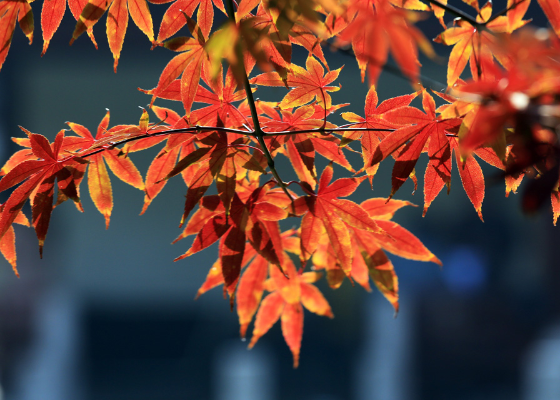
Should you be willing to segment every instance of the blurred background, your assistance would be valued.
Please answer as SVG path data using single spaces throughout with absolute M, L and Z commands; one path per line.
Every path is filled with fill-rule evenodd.
M 336 400 L 340 399 L 427 400 L 436 399 L 535 400 L 560 398 L 560 266 L 557 248 L 560 236 L 548 208 L 531 217 L 520 213 L 519 196 L 504 197 L 505 185 L 495 169 L 482 165 L 487 181 L 482 224 L 466 195 L 455 170 L 450 195 L 441 194 L 422 219 L 422 179 L 427 159 L 422 157 L 417 167 L 420 184 L 416 195 L 408 181 L 395 197 L 412 201 L 421 207 L 400 210 L 394 219 L 418 236 L 443 262 L 444 267 L 391 257 L 400 279 L 401 311 L 395 319 L 391 305 L 377 292 L 368 293 L 346 281 L 339 290 L 331 291 L 323 281 L 319 283 L 336 316 L 333 321 L 306 312 L 300 367 L 295 371 L 278 323 L 250 352 L 239 338 L 237 317 L 218 288 L 193 300 L 217 254 L 215 247 L 174 264 L 172 260 L 190 247 L 189 239 L 170 246 L 177 235 L 186 190 L 181 179 L 172 180 L 143 216 L 139 216 L 144 194 L 112 178 L 115 203 L 109 231 L 82 184 L 83 215 L 69 201 L 54 211 L 42 261 L 32 229 L 16 227 L 20 280 L 4 260 L 0 272 L 0 400 L 48 400 L 269 399 Z M 22 136 L 18 125 L 53 139 L 66 120 L 82 124 L 94 132 L 107 107 L 111 110 L 111 125 L 136 123 L 150 98 L 136 88 L 152 89 L 172 54 L 161 47 L 152 51 L 144 35 L 130 22 L 117 74 L 113 74 L 113 62 L 105 36 L 105 16 L 95 28 L 99 48 L 97 52 L 85 35 L 68 47 L 75 22 L 68 11 L 45 56 L 40 58 L 42 42 L 39 28 L 30 47 L 18 26 L 0 77 L 0 158 L 4 160 L 19 148 L 9 138 Z M 338 80 L 343 90 L 332 95 L 334 103 L 352 103 L 345 109 L 362 115 L 367 85 L 361 84 L 355 59 L 325 50 L 331 69 L 346 65 Z M 365 183 L 352 199 L 358 202 L 370 197 L 387 197 L 390 192 L 391 161 L 386 160 L 375 178 L 373 193 Z M 385 71 L 377 86 L 380 100 L 413 91 L 407 81 Z M 446 64 L 423 60 L 426 85 L 440 91 L 446 75 Z M 143 175 L 157 150 L 131 155 Z M 433 38 L 441 31 L 435 18 L 420 23 L 427 37 Z M 279 100 L 281 95 L 259 89 L 256 96 L 264 100 Z M 534 4 L 529 11 L 537 24 L 545 25 L 540 9 Z M 294 53 L 294 62 L 302 66 L 306 55 L 300 48 Z M 166 7 L 153 6 L 156 28 Z M 292 169 L 281 163 L 281 175 L 289 181 Z M 161 105 L 181 110 L 179 104 L 157 101 Z M 40 7 L 34 4 L 35 22 L 39 26 Z M 435 51 L 444 56 L 450 51 L 439 44 Z M 495 11 L 506 6 L 496 1 Z M 318 171 L 327 163 L 320 159 Z M 284 229 L 296 222 L 286 221 Z

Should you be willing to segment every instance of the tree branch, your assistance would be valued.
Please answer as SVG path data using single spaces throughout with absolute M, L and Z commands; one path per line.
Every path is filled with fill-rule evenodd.
M 151 137 L 163 136 L 176 134 L 193 133 L 204 131 L 215 131 L 227 133 L 234 133 L 254 137 L 255 135 L 254 131 L 246 131 L 237 129 L 229 128 L 205 126 L 196 126 L 187 128 L 173 129 L 151 133 L 148 133 L 113 142 L 112 144 L 103 146 L 83 155 L 76 154 L 77 157 L 85 158 L 126 143 Z M 300 134 L 311 133 L 316 133 L 323 134 L 327 132 L 364 131 L 392 132 L 396 129 L 372 128 L 354 128 L 341 126 L 343 127 L 331 128 L 324 128 L 289 131 L 269 132 L 262 132 L 267 136 L 280 136 Z M 263 154 L 267 154 L 263 150 L 259 149 Z
M 457 8 L 453 6 L 446 4 L 441 3 L 439 0 L 428 0 L 428 2 L 439 7 L 460 18 L 466 21 L 474 27 L 478 29 L 483 30 L 489 31 L 490 30 L 486 27 L 486 23 L 480 23 L 476 21 L 476 19 Z
M 250 84 L 246 72 L 243 57 L 240 57 L 239 62 L 243 71 L 242 78 L 247 98 L 248 104 L 250 109 L 254 127 L 254 135 L 257 139 L 262 149 L 267 160 L 268 165 L 274 177 L 279 185 L 292 202 L 292 208 L 294 208 L 293 199 L 287 188 L 287 187 L 280 177 L 275 167 L 274 161 L 264 141 L 264 133 L 260 127 L 258 116 Z M 226 10 L 229 18 L 232 23 L 236 24 L 233 2 L 232 0 L 226 0 L 225 3 Z

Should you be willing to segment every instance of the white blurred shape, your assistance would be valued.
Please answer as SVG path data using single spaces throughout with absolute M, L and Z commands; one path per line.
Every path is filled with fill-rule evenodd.
M 70 293 L 59 288 L 52 288 L 45 292 L 37 307 L 34 326 L 34 335 L 35 339 L 26 356 L 18 366 L 18 378 L 16 382 L 14 394 L 7 400 L 79 400 L 84 397 L 81 394 L 81 384 L 79 372 L 79 350 L 80 346 L 79 315 L 78 301 Z
M 524 400 L 556 400 L 560 399 L 560 323 L 546 329 L 544 334 L 531 345 L 526 355 L 523 374 L 524 386 Z
M 275 399 L 274 369 L 272 363 L 273 359 L 269 352 L 260 344 L 248 352 L 246 342 L 235 340 L 225 342 L 218 347 L 214 355 L 214 383 L 213 390 L 215 400 L 271 400 Z
M 409 298 L 401 303 L 406 304 L 406 309 L 400 311 L 397 317 L 393 318 L 393 310 L 389 303 L 378 293 L 373 293 L 372 300 L 367 302 L 366 307 L 364 341 L 364 348 L 360 351 L 361 357 L 356 366 L 356 372 L 355 399 L 360 400 L 414 400 L 415 382 L 412 369 L 413 341 L 413 301 Z

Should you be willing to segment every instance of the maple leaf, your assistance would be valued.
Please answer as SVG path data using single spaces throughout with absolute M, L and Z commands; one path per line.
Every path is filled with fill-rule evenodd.
M 167 9 L 163 17 L 160 27 L 157 40 L 154 44 L 160 45 L 177 32 L 187 23 L 185 16 L 191 17 L 198 6 L 197 18 L 197 22 L 205 39 L 208 39 L 213 24 L 214 16 L 213 4 L 226 15 L 226 12 L 222 0 L 177 0 Z
M 421 32 L 409 24 L 407 14 L 402 10 L 395 7 L 388 2 L 383 0 L 374 2 L 358 0 L 351 2 L 350 7 L 353 16 L 347 19 L 351 21 L 337 37 L 338 44 L 351 43 L 359 67 L 361 71 L 362 83 L 367 69 L 371 84 L 376 83 L 380 73 L 387 60 L 389 49 L 404 74 L 412 80 L 416 82 L 419 72 L 419 66 L 417 44 L 428 56 L 435 56 L 430 44 Z
M 88 129 L 81 125 L 69 122 L 67 123 L 72 131 L 79 136 L 68 149 L 81 152 L 77 154 L 88 155 L 88 185 L 90 195 L 96 207 L 105 218 L 106 228 L 109 226 L 113 205 L 112 187 L 106 165 L 108 165 L 111 170 L 119 179 L 140 190 L 144 190 L 144 182 L 139 172 L 130 159 L 119 154 L 119 149 L 112 148 L 115 140 L 134 131 L 130 128 L 135 126 L 120 126 L 107 130 L 109 124 L 110 114 L 108 110 L 105 116 L 100 123 L 95 138 Z M 147 121 L 144 116 L 144 112 L 140 124 L 135 130 L 142 132 L 147 130 Z M 86 154 L 101 147 L 103 151 L 92 154 Z M 113 134 L 112 129 L 118 133 Z
M 221 196 L 205 196 L 202 200 L 200 208 L 186 226 L 184 231 L 174 242 L 197 232 L 197 236 L 192 246 L 186 253 L 179 257 L 175 261 L 182 259 L 206 248 L 220 239 L 220 255 L 223 277 L 226 286 L 230 286 L 237 280 L 243 263 L 246 239 L 254 250 L 268 261 L 280 267 L 284 261 L 282 245 L 278 221 L 286 218 L 288 214 L 284 209 L 291 201 L 285 194 L 270 190 L 268 184 L 247 192 L 244 197 L 249 196 L 243 201 L 236 193 L 233 198 L 229 215 Z M 210 208 L 210 212 L 203 208 Z
M 482 221 L 481 205 L 484 198 L 485 185 L 481 168 L 474 157 L 468 157 L 464 159 L 458 145 L 459 139 L 453 135 L 445 135 L 449 144 L 448 146 L 441 136 L 436 142 L 429 142 L 428 147 L 423 149 L 431 156 L 424 175 L 424 206 L 423 215 L 424 217 L 429 207 L 445 185 L 450 189 L 450 179 L 452 167 L 452 153 L 454 153 L 463 187 Z M 439 118 L 445 120 L 449 117 L 462 116 L 464 127 L 475 109 L 473 105 L 466 106 L 460 101 L 449 95 L 435 92 L 438 96 L 451 103 L 440 106 L 434 111 L 440 114 Z M 505 164 L 492 148 L 480 147 L 472 153 L 494 167 L 504 170 Z M 429 100 L 426 104 L 431 108 Z M 437 151 L 438 147 L 444 151 Z M 469 114 L 463 117 L 464 113 Z
M 264 138 L 272 152 L 282 146 L 286 147 L 284 153 L 290 160 L 298 177 L 302 182 L 306 182 L 314 189 L 316 184 L 315 155 L 316 151 L 328 160 L 335 162 L 350 171 L 355 172 L 339 147 L 340 140 L 336 137 L 319 133 L 302 133 L 282 136 L 266 137 Z M 315 108 L 311 106 L 303 106 L 293 111 L 280 110 L 280 117 L 276 110 L 263 104 L 263 113 L 270 118 L 262 119 L 261 126 L 263 131 L 282 132 L 317 129 L 324 127 L 328 129 L 336 127 L 335 125 L 316 118 Z
M 241 101 L 246 98 L 246 94 L 244 90 L 237 90 L 237 83 L 234 77 L 232 70 L 228 68 L 225 79 L 225 86 L 223 83 L 223 74 L 222 67 L 214 80 L 209 74 L 208 67 L 203 67 L 202 72 L 203 81 L 210 87 L 212 91 L 207 90 L 202 86 L 198 86 L 194 100 L 194 102 L 206 103 L 211 105 L 193 111 L 190 116 L 190 121 L 192 125 L 212 126 L 218 126 L 218 121 L 228 127 L 236 128 L 243 126 L 249 126 L 249 121 L 232 103 Z
M 309 103 L 314 99 L 325 109 L 330 109 L 332 105 L 332 100 L 329 92 L 339 91 L 340 87 L 329 86 L 338 76 L 342 68 L 324 73 L 324 69 L 314 57 L 310 55 L 307 59 L 306 64 L 306 69 L 293 64 L 289 67 L 287 79 L 283 80 L 277 72 L 273 71 L 261 74 L 251 79 L 250 83 L 264 86 L 281 87 L 287 85 L 294 88 L 282 99 L 278 106 L 283 109 L 298 107 Z
M 253 331 L 253 336 L 249 345 L 250 349 L 255 345 L 259 338 L 263 336 L 278 319 L 282 320 L 283 333 L 285 340 L 293 354 L 295 368 L 298 364 L 301 345 L 303 322 L 303 307 L 316 314 L 333 318 L 332 310 L 325 298 L 313 284 L 320 279 L 321 274 L 314 272 L 299 273 L 287 254 L 283 254 L 282 271 L 257 252 L 251 244 L 247 243 L 241 264 L 245 269 L 239 280 L 224 286 L 224 293 L 230 294 L 230 302 L 235 297 L 237 304 L 237 312 L 239 320 L 241 337 L 245 337 L 247 329 L 255 314 L 257 314 Z M 225 283 L 222 268 L 222 261 L 218 260 L 211 268 L 205 281 L 197 293 L 197 297 L 209 290 Z M 285 250 L 295 253 L 299 253 L 299 246 L 293 230 L 289 230 L 281 234 L 281 244 Z M 202 221 L 192 225 L 192 230 L 201 225 Z M 263 299 L 264 291 L 271 292 Z M 207 209 L 204 214 L 209 213 Z M 294 306 L 294 310 L 289 309 Z
M 424 89 L 422 98 L 422 102 L 425 114 L 416 108 L 406 107 L 396 110 L 395 114 L 387 113 L 387 121 L 400 124 L 411 123 L 417 124 L 402 127 L 386 136 L 375 150 L 372 158 L 371 165 L 375 165 L 399 149 L 392 174 L 392 189 L 390 199 L 412 173 L 420 155 L 428 142 L 428 153 L 433 167 L 437 169 L 438 173 L 445 183 L 449 183 L 451 178 L 450 171 L 447 167 L 451 152 L 449 142 L 445 135 L 462 123 L 460 118 L 446 119 L 436 116 L 435 102 L 430 94 Z
M 152 18 L 146 0 L 90 0 L 84 7 L 77 22 L 70 44 L 71 44 L 84 32 L 91 30 L 108 8 L 108 16 L 106 25 L 107 29 L 107 36 L 110 48 L 114 58 L 114 71 L 116 72 L 128 24 L 129 12 L 136 26 L 148 37 L 151 42 L 154 42 L 153 25 Z
M 303 307 L 316 314 L 333 318 L 334 316 L 328 303 L 321 293 L 312 283 L 316 282 L 320 277 L 317 273 L 307 272 L 299 275 L 289 257 L 285 257 L 285 262 L 283 266 L 284 275 L 275 267 L 271 265 L 269 273 L 270 277 L 264 284 L 270 293 L 262 300 L 256 316 L 253 332 L 249 347 L 252 348 L 263 335 L 280 319 L 284 338 L 293 355 L 293 367 L 298 368 L 303 330 Z
M 67 194 L 71 195 L 75 205 L 79 211 L 84 212 L 79 198 L 79 186 L 87 165 L 85 162 L 72 165 L 67 165 L 65 170 L 60 172 L 58 179 L 58 183 L 59 189 L 57 195 L 57 200 L 55 207 L 70 198 Z M 0 172 L 0 175 L 4 175 L 25 161 L 30 160 L 37 160 L 39 159 L 33 152 L 31 148 L 31 142 L 29 138 L 11 138 L 15 143 L 26 148 L 17 152 L 5 163 Z M 67 148 L 73 144 L 74 137 L 64 136 L 60 152 L 69 155 Z M 70 186 L 75 187 L 76 193 L 73 192 Z M 30 133 L 22 128 L 26 134 Z M 71 191 L 69 193 L 67 189 Z
M 190 115 L 193 102 L 196 94 L 204 63 L 209 63 L 205 49 L 206 41 L 198 25 L 191 19 L 187 17 L 187 25 L 193 37 L 189 38 L 185 37 L 180 37 L 172 39 L 164 43 L 164 46 L 169 49 L 180 53 L 171 60 L 166 66 L 160 76 L 157 86 L 150 90 L 143 90 L 146 94 L 152 94 L 151 107 L 157 97 L 169 98 L 167 92 L 172 84 L 176 85 L 174 89 L 175 95 L 179 94 L 187 116 Z M 181 80 L 177 82 L 174 81 L 181 75 Z
M 41 18 L 41 26 L 43 34 L 43 47 L 41 55 L 45 54 L 52 38 L 54 34 L 59 27 L 66 10 L 66 4 L 68 1 L 68 5 L 75 20 L 79 20 L 81 14 L 88 1 L 89 0 L 50 0 L 43 3 Z M 97 50 L 97 44 L 94 37 L 92 28 L 91 26 L 87 28 L 87 33 L 95 47 Z
M 86 162 L 79 158 L 60 155 L 64 139 L 64 131 L 60 131 L 52 145 L 44 136 L 32 133 L 22 128 L 28 136 L 31 149 L 37 159 L 24 161 L 10 170 L 0 181 L 0 192 L 9 189 L 14 186 L 19 185 L 11 194 L 7 201 L 3 204 L 3 208 L 0 218 L 0 239 L 10 230 L 12 223 L 16 221 L 25 202 L 30 198 L 32 211 L 32 224 L 35 229 L 39 244 L 40 255 L 42 256 L 43 247 L 49 225 L 51 213 L 53 208 L 53 200 L 55 180 L 59 181 L 58 189 L 62 191 L 69 197 L 79 202 L 75 181 L 71 179 L 73 175 L 71 171 L 76 164 Z
M 14 226 L 10 226 L 4 235 L 0 240 L 0 251 L 5 258 L 11 265 L 14 272 L 17 277 L 19 277 L 19 273 L 17 269 L 17 259 L 15 243 L 15 233 L 13 227 Z M 26 216 L 21 211 L 16 217 L 13 222 L 26 226 L 31 226 Z M 0 210 L 3 210 L 3 205 L 0 205 Z
M 384 297 L 392 304 L 396 312 L 398 312 L 398 280 L 393 265 L 385 253 L 386 251 L 401 257 L 418 261 L 431 262 L 441 265 L 439 259 L 425 247 L 418 238 L 398 224 L 390 220 L 399 209 L 405 206 L 414 205 L 405 201 L 391 199 L 390 202 L 383 198 L 372 198 L 361 203 L 359 207 L 365 211 L 367 216 L 375 222 L 383 232 L 377 233 L 350 226 L 352 259 L 352 268 L 349 275 L 343 271 L 335 251 L 324 235 L 319 237 L 319 242 L 312 258 L 313 269 L 318 270 L 325 269 L 327 273 L 327 279 L 330 286 L 336 289 L 342 284 L 343 278 L 347 276 L 369 291 L 371 290 L 369 283 L 370 278 Z M 303 222 L 302 224 L 302 239 L 303 237 Z
M 0 4 L 0 70 L 7 56 L 11 43 L 15 27 L 16 21 L 18 21 L 20 27 L 29 40 L 30 45 L 33 40 L 34 21 L 31 7 L 28 0 L 3 0 Z
M 341 114 L 342 118 L 349 122 L 347 126 L 353 128 L 373 129 L 377 131 L 347 131 L 342 134 L 342 145 L 346 145 L 355 140 L 360 140 L 365 171 L 371 184 L 373 177 L 378 169 L 378 165 L 369 166 L 375 150 L 379 144 L 381 139 L 385 138 L 389 132 L 399 128 L 401 125 L 390 122 L 385 118 L 385 114 L 391 111 L 395 111 L 402 107 L 408 106 L 413 99 L 418 95 L 418 92 L 409 95 L 401 96 L 386 100 L 378 105 L 378 96 L 374 85 L 372 85 L 369 90 L 366 96 L 364 111 L 365 117 L 361 117 L 351 112 L 345 112 Z
M 458 139 L 454 137 L 447 137 L 450 144 L 451 151 L 455 153 L 455 157 L 462 184 L 465 191 L 481 220 L 483 220 L 481 209 L 485 193 L 485 186 L 483 172 L 475 158 L 471 156 L 462 161 Z M 452 168 L 452 157 L 445 157 L 445 160 L 439 160 L 431 159 L 426 170 L 424 180 L 424 206 L 423 215 L 424 217 L 432 202 L 437 196 L 445 184 L 451 184 L 443 179 Z M 493 165 L 498 165 L 502 163 L 498 156 L 490 148 L 481 148 L 472 152 L 478 155 L 486 161 Z
M 182 158 L 166 177 L 168 179 L 176 175 L 192 165 L 197 164 L 197 169 L 193 170 L 191 175 L 188 179 L 188 189 L 186 197 L 185 208 L 181 222 L 181 226 L 196 205 L 206 192 L 215 178 L 218 192 L 228 214 L 231 203 L 236 191 L 237 183 L 237 172 L 245 168 L 264 172 L 263 168 L 259 162 L 254 160 L 253 156 L 242 148 L 248 146 L 249 139 L 243 136 L 231 134 L 227 135 L 222 132 L 210 132 L 199 135 L 197 142 L 204 146 Z
M 354 192 L 365 177 L 357 178 L 341 178 L 331 183 L 333 175 L 333 169 L 330 163 L 324 170 L 321 176 L 316 194 L 307 189 L 308 195 L 300 197 L 295 200 L 295 213 L 303 216 L 301 224 L 301 259 L 303 266 L 314 252 L 317 246 L 322 232 L 326 231 L 327 235 L 341 267 L 345 274 L 349 275 L 351 271 L 353 254 L 349 226 L 377 233 L 382 231 L 360 206 L 353 202 L 338 198 L 348 196 Z
M 468 21 L 461 19 L 455 20 L 456 26 L 449 28 L 433 40 L 448 45 L 454 45 L 449 58 L 447 76 L 447 86 L 452 87 L 458 79 L 469 61 L 472 76 L 481 80 L 486 71 L 485 63 L 490 62 L 494 57 L 504 66 L 510 65 L 507 57 L 497 43 L 495 34 L 502 32 L 511 32 L 530 22 L 522 20 L 524 13 L 519 12 L 505 16 L 499 16 L 491 20 L 492 10 L 492 2 L 488 1 L 477 16 L 476 21 L 484 26 L 484 29 L 471 25 Z M 519 7 L 519 11 L 524 10 Z

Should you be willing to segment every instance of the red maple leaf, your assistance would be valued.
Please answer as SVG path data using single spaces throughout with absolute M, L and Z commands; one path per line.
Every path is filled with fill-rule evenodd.
M 366 213 L 384 232 L 378 233 L 352 227 L 350 228 L 353 258 L 350 274 L 344 272 L 333 248 L 323 234 L 312 259 L 313 269 L 320 270 L 325 269 L 327 273 L 327 279 L 331 288 L 338 288 L 346 276 L 355 281 L 367 290 L 371 290 L 369 283 L 370 278 L 379 290 L 398 312 L 398 280 L 392 264 L 385 252 L 386 251 L 404 258 L 441 264 L 438 258 L 426 248 L 418 238 L 398 224 L 390 220 L 396 211 L 405 206 L 414 204 L 405 201 L 393 200 L 388 201 L 383 198 L 373 198 L 363 202 L 359 205 Z
M 64 131 L 60 131 L 51 145 L 44 136 L 29 132 L 22 128 L 28 135 L 32 152 L 37 159 L 24 161 L 10 170 L 0 181 L 0 192 L 9 189 L 14 186 L 19 185 L 11 194 L 7 201 L 3 204 L 3 208 L 0 218 L 0 239 L 10 230 L 12 224 L 18 217 L 25 202 L 30 198 L 32 211 L 32 224 L 35 229 L 39 242 L 39 248 L 41 257 L 44 243 L 48 229 L 53 206 L 54 186 L 58 179 L 58 190 L 63 192 L 68 197 L 74 200 L 79 201 L 76 183 L 73 172 L 76 165 L 86 162 L 79 158 L 62 155 L 61 151 L 64 139 Z
M 43 4 L 41 16 L 41 25 L 43 33 L 43 49 L 41 55 L 45 54 L 52 38 L 54 34 L 59 27 L 66 10 L 66 5 L 67 1 L 74 19 L 79 20 L 81 14 L 84 8 L 88 4 L 88 0 L 52 0 L 50 1 L 45 1 Z M 92 28 L 91 26 L 87 28 L 87 33 L 97 50 L 97 44 L 94 37 Z
M 280 319 L 284 338 L 293 355 L 293 367 L 298 368 L 303 330 L 303 307 L 316 314 L 333 318 L 334 316 L 328 303 L 319 290 L 312 284 L 320 278 L 319 274 L 312 272 L 307 272 L 299 275 L 290 259 L 286 257 L 283 274 L 274 266 L 270 266 L 270 278 L 263 284 L 270 293 L 262 301 L 256 316 L 253 332 L 249 347 L 252 348 L 261 337 Z
M 80 16 L 75 28 L 70 44 L 71 44 L 83 33 L 91 30 L 108 8 L 107 29 L 107 36 L 110 48 L 114 58 L 114 70 L 116 72 L 128 24 L 129 12 L 134 22 L 141 31 L 148 37 L 151 42 L 154 42 L 153 25 L 152 18 L 146 0 L 90 0 L 83 8 Z
M 364 111 L 365 117 L 361 117 L 351 112 L 345 112 L 341 114 L 342 118 L 349 122 L 348 127 L 353 128 L 371 129 L 375 131 L 347 131 L 343 133 L 342 145 L 345 145 L 355 140 L 360 140 L 362 151 L 362 156 L 365 170 L 371 183 L 373 177 L 378 169 L 378 165 L 369 166 L 375 150 L 380 143 L 380 139 L 384 139 L 388 135 L 390 131 L 397 129 L 403 125 L 392 123 L 384 117 L 389 112 L 394 112 L 401 108 L 408 106 L 413 99 L 417 97 L 418 92 L 411 94 L 388 99 L 378 105 L 378 95 L 373 84 L 369 90 L 366 96 Z
M 341 88 L 334 86 L 329 86 L 338 76 L 342 68 L 329 72 L 325 75 L 324 69 L 314 57 L 310 55 L 307 59 L 305 69 L 292 63 L 288 70 L 287 80 L 284 80 L 277 72 L 273 71 L 261 74 L 251 79 L 250 82 L 257 85 L 279 87 L 288 86 L 293 88 L 282 100 L 278 106 L 283 109 L 298 107 L 310 103 L 314 98 L 325 109 L 330 109 L 332 105 L 332 100 L 329 92 L 337 91 Z
M 471 73 L 474 78 L 483 79 L 486 72 L 487 63 L 492 61 L 495 56 L 501 64 L 506 65 L 510 64 L 506 54 L 501 49 L 497 42 L 496 33 L 503 32 L 511 32 L 530 22 L 522 20 L 524 13 L 522 7 L 518 8 L 516 13 L 511 13 L 507 16 L 499 16 L 491 20 L 492 4 L 489 0 L 477 16 L 475 21 L 484 25 L 484 29 L 472 25 L 467 21 L 458 18 L 454 22 L 456 26 L 449 28 L 438 36 L 435 41 L 454 46 L 451 52 L 448 64 L 447 83 L 449 87 L 453 86 L 470 60 Z
M 246 94 L 244 90 L 237 90 L 237 83 L 233 75 L 232 71 L 228 68 L 225 79 L 225 86 L 223 82 L 223 72 L 221 66 L 216 77 L 212 79 L 207 67 L 202 68 L 202 75 L 203 81 L 212 89 L 210 91 L 202 86 L 198 86 L 194 100 L 194 102 L 206 103 L 211 105 L 193 111 L 190 116 L 190 122 L 192 125 L 211 126 L 217 126 L 221 124 L 228 127 L 235 128 L 243 126 L 249 126 L 249 120 L 232 104 L 246 99 Z
M 0 3 L 0 70 L 7 56 L 11 43 L 15 27 L 16 21 L 19 22 L 20 27 L 29 40 L 30 45 L 33 40 L 34 21 L 31 7 L 28 0 L 5 0 Z
M 299 179 L 303 182 L 307 182 L 314 189 L 316 184 L 315 151 L 327 159 L 340 165 L 352 172 L 355 172 L 340 148 L 340 140 L 334 136 L 311 132 L 291 135 L 271 136 L 265 136 L 265 141 L 272 152 L 281 148 L 284 153 L 289 158 Z M 317 118 L 317 112 L 313 106 L 302 106 L 293 111 L 285 110 L 280 110 L 280 114 L 273 108 L 263 103 L 261 107 L 265 115 L 271 118 L 261 118 L 261 125 L 264 132 L 282 132 L 317 129 L 322 127 L 333 128 L 337 126 Z
M 177 0 L 166 10 L 161 23 L 156 44 L 160 45 L 167 39 L 173 35 L 187 23 L 184 15 L 192 16 L 198 6 L 197 18 L 197 22 L 205 38 L 208 39 L 213 23 L 214 15 L 213 4 L 225 14 L 226 12 L 222 0 Z
M 341 267 L 346 274 L 351 274 L 353 253 L 349 227 L 380 233 L 382 229 L 374 222 L 360 206 L 351 201 L 338 198 L 348 196 L 354 192 L 365 177 L 357 178 L 342 178 L 330 183 L 333 176 L 332 164 L 329 164 L 322 173 L 316 194 L 307 188 L 308 195 L 295 200 L 295 211 L 297 215 L 303 215 L 301 226 L 301 258 L 303 265 L 314 252 L 317 247 L 322 232 L 326 231 L 329 241 Z
M 451 155 L 449 141 L 446 136 L 453 129 L 458 128 L 462 120 L 458 118 L 444 119 L 436 115 L 435 102 L 430 94 L 424 89 L 422 98 L 422 102 L 425 114 L 415 108 L 409 107 L 398 109 L 393 113 L 387 113 L 386 117 L 388 121 L 399 124 L 416 124 L 400 128 L 386 136 L 375 150 L 372 158 L 371 165 L 375 165 L 399 149 L 392 174 L 392 188 L 390 196 L 391 198 L 412 173 L 420 155 L 428 143 L 427 149 L 432 165 L 437 165 L 438 172 L 445 183 L 450 182 L 450 170 L 445 167 Z
M 112 187 L 106 165 L 107 164 L 111 170 L 119 179 L 140 190 L 144 190 L 144 184 L 143 179 L 136 167 L 128 157 L 122 155 L 119 149 L 112 148 L 115 141 L 127 135 L 147 133 L 148 127 L 148 114 L 144 111 L 138 126 L 131 125 L 125 126 L 117 126 L 108 130 L 110 115 L 109 110 L 100 123 L 95 138 L 87 128 L 81 125 L 68 122 L 70 129 L 79 136 L 70 138 L 64 149 L 79 152 L 78 154 L 85 155 L 99 149 L 104 150 L 88 156 L 88 186 L 91 197 L 96 207 L 105 218 L 106 228 L 109 226 L 113 205 Z
M 169 91 L 171 90 L 175 96 L 179 95 L 184 107 L 187 116 L 190 115 L 193 102 L 196 95 L 202 70 L 203 63 L 208 62 L 205 50 L 206 40 L 200 28 L 197 23 L 189 18 L 186 18 L 187 25 L 192 36 L 191 38 L 185 37 L 179 37 L 171 39 L 163 44 L 166 48 L 180 53 L 171 60 L 163 70 L 156 87 L 150 90 L 144 90 L 145 93 L 152 95 L 151 106 L 157 97 L 170 98 Z M 181 75 L 181 80 L 176 82 L 176 79 Z
M 220 255 L 223 278 L 226 286 L 231 286 L 237 279 L 241 270 L 246 246 L 245 242 L 248 241 L 254 250 L 268 261 L 280 267 L 284 261 L 282 244 L 279 227 L 277 221 L 285 219 L 289 214 L 283 209 L 290 204 L 290 199 L 282 192 L 270 190 L 270 183 L 245 192 L 243 197 L 248 196 L 243 200 L 235 193 L 228 213 L 221 196 L 207 196 L 202 199 L 201 206 L 187 225 L 183 233 L 177 238 L 175 242 L 187 236 L 198 232 L 190 249 L 176 260 L 180 260 L 206 248 L 220 239 Z M 243 186 L 247 182 L 243 180 L 238 183 Z
M 347 18 L 351 21 L 337 38 L 338 42 L 351 43 L 361 72 L 363 81 L 367 68 L 371 83 L 376 83 L 380 73 L 387 60 L 390 49 L 393 56 L 406 76 L 415 81 L 418 77 L 419 67 L 417 45 L 421 47 L 423 51 L 430 55 L 434 55 L 430 44 L 420 31 L 409 24 L 404 10 L 396 8 L 388 1 L 368 1 L 358 0 L 350 3 L 350 10 L 354 12 Z

